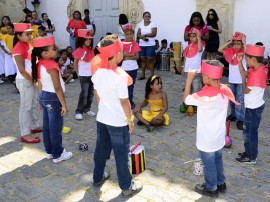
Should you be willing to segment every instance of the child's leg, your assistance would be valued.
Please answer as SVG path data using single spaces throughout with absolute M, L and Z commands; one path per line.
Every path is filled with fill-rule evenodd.
M 73 75 L 72 74 L 68 74 L 66 75 L 66 79 L 65 83 L 69 83 L 70 80 L 73 79 Z
M 38 122 L 38 116 L 37 112 L 38 108 L 38 92 L 37 88 L 34 88 L 34 94 L 33 92 L 32 102 L 31 117 L 31 129 L 38 129 L 40 126 Z
M 219 185 L 224 184 L 226 179 L 224 174 L 224 170 L 222 156 L 222 149 L 221 149 L 215 152 L 215 158 L 217 173 L 217 185 Z
M 216 160 L 216 156 L 215 152 L 206 152 L 200 151 L 201 160 L 202 160 L 204 167 L 204 172 L 205 184 L 206 188 L 212 191 L 217 190 L 217 173 Z
M 134 116 L 140 121 L 144 124 L 147 125 L 148 125 L 150 124 L 151 123 L 147 121 L 143 118 L 142 113 L 143 112 L 139 112 L 135 113 L 134 111 Z
M 197 73 L 196 77 L 195 78 L 192 82 L 192 93 L 198 92 L 201 88 L 202 81 L 202 77 L 200 73 Z
M 110 154 L 112 146 L 110 135 L 108 129 L 109 126 L 99 122 L 97 122 L 97 135 L 96 146 L 94 156 L 94 162 L 95 166 L 94 168 L 93 177 L 94 183 L 97 183 L 102 181 L 106 164 L 106 160 L 107 160 Z
M 236 118 L 237 121 L 244 121 L 245 108 L 244 105 L 244 94 L 242 84 L 235 84 L 236 86 L 236 91 L 235 95 L 236 99 L 240 104 L 239 106 L 235 106 L 235 110 Z
M 128 126 L 120 127 L 118 127 L 108 126 L 108 132 L 109 132 L 113 150 L 115 155 L 116 166 L 117 170 L 118 182 L 121 189 L 124 190 L 130 189 L 132 178 L 132 177 L 129 170 L 129 164 L 130 136 L 128 132 Z
M 229 83 L 229 86 L 237 101 L 238 101 L 236 95 L 236 85 L 238 84 Z M 235 108 L 235 104 L 234 103 L 230 101 L 231 112 L 230 116 L 231 115 L 234 117 L 236 117 Z
M 159 120 L 154 118 L 150 123 L 153 125 L 159 126 L 157 125 L 163 125 L 165 120 L 165 119 L 163 116 L 161 120 Z
M 77 108 L 75 111 L 76 114 L 84 114 L 82 113 L 87 112 L 86 110 L 87 96 L 89 85 L 89 79 L 86 79 L 89 77 L 80 77 L 81 91 L 79 97 Z M 90 109 L 89 107 L 88 112 Z M 91 78 L 90 79 L 91 81 Z
M 87 78 L 88 82 L 89 86 L 88 84 L 88 90 L 87 99 L 85 107 L 85 112 L 89 112 L 90 111 L 93 98 L 94 94 L 93 81 L 92 83 L 91 77 L 89 77 Z
M 127 71 L 128 74 L 132 77 L 133 81 L 132 85 L 128 86 L 129 101 L 130 101 L 132 105 L 133 101 L 133 97 L 134 87 L 136 81 L 137 73 L 137 69 L 135 70 Z

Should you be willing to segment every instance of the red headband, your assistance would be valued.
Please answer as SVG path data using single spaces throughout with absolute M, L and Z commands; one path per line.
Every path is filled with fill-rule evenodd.
M 50 36 L 46 37 L 42 37 L 36 38 L 33 40 L 33 46 L 37 48 L 39 47 L 43 47 L 53 45 L 55 44 L 55 41 L 54 36 Z
M 31 29 L 31 24 L 29 23 L 14 23 L 14 28 L 15 32 L 22 32 L 33 31 L 33 29 Z
M 207 75 L 209 77 L 214 79 L 218 79 L 222 78 L 223 68 L 223 66 L 221 67 L 208 64 L 207 63 L 203 61 L 202 63 L 201 72 L 203 75 Z
M 265 48 L 264 46 L 260 46 L 248 44 L 246 46 L 246 54 L 253 56 L 263 57 L 264 55 Z

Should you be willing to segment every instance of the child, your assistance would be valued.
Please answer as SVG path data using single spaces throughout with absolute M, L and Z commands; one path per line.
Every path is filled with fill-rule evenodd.
M 33 84 L 36 84 L 38 81 L 39 90 L 41 91 L 40 96 L 40 101 L 43 113 L 43 140 L 45 148 L 47 155 L 47 159 L 53 159 L 53 163 L 59 163 L 72 157 L 72 152 L 67 152 L 62 146 L 62 139 L 63 117 L 67 112 L 67 108 L 64 95 L 65 86 L 60 74 L 60 69 L 58 65 L 54 60 L 56 53 L 56 49 L 54 40 L 54 36 L 49 36 L 47 37 L 38 38 L 33 40 L 34 48 L 32 52 L 32 76 Z M 36 62 L 38 57 L 38 63 Z
M 71 60 L 68 56 L 69 56 L 69 54 L 67 50 L 68 49 L 64 49 L 60 51 L 60 53 L 61 57 L 64 62 L 64 65 L 63 65 L 65 69 L 65 71 L 67 71 L 72 74 L 73 74 L 73 78 L 75 79 L 78 78 L 77 74 L 73 66 L 73 62 Z
M 143 187 L 142 184 L 136 183 L 132 181 L 132 177 L 129 171 L 129 165 L 130 135 L 133 131 L 134 127 L 134 117 L 131 110 L 130 103 L 128 99 L 128 90 L 127 85 L 132 83 L 132 78 L 122 69 L 116 66 L 123 60 L 122 45 L 120 39 L 115 35 L 108 35 L 100 43 L 100 54 L 94 57 L 91 63 L 91 69 L 93 74 L 92 79 L 95 90 L 95 96 L 97 100 L 99 110 L 97 114 L 97 137 L 94 158 L 95 167 L 93 174 L 93 186 L 100 187 L 109 177 L 108 173 L 104 172 L 106 161 L 112 149 L 113 149 L 116 161 L 116 165 L 119 185 L 122 190 L 122 197 L 129 197 L 141 191 Z
M 134 87 L 137 75 L 138 65 L 137 61 L 139 58 L 139 53 L 141 49 L 140 48 L 138 44 L 133 40 L 134 34 L 134 30 L 132 25 L 131 24 L 127 24 L 123 26 L 124 33 L 125 35 L 125 39 L 123 42 L 123 49 L 124 55 L 122 64 L 122 68 L 132 77 L 133 81 L 132 85 L 128 86 L 128 87 L 129 100 L 131 104 L 131 109 L 133 109 L 135 108 L 135 104 L 133 100 L 133 95 Z
M 76 114 L 75 119 L 78 120 L 82 120 L 83 118 L 83 113 L 85 113 L 90 116 L 95 116 L 96 114 L 90 110 L 91 108 L 92 101 L 93 97 L 93 84 L 91 78 L 92 78 L 92 74 L 90 70 L 91 66 L 90 63 L 94 55 L 93 49 L 91 47 L 91 40 L 92 38 L 90 30 L 84 29 L 78 29 L 78 36 L 76 40 L 76 47 L 78 47 L 72 54 L 75 59 L 74 62 L 74 66 L 75 70 L 79 76 L 81 87 L 81 92 L 80 94 L 77 108 L 75 112 Z
M 190 70 L 187 77 L 183 100 L 188 105 L 194 105 L 198 107 L 197 116 L 196 146 L 199 151 L 204 167 L 204 171 L 205 183 L 201 185 L 199 184 L 195 185 L 195 190 L 201 194 L 216 197 L 218 196 L 218 192 L 225 192 L 226 190 L 225 178 L 223 169 L 222 150 L 225 144 L 225 135 L 226 129 L 225 124 L 229 99 L 235 102 L 233 94 L 229 88 L 226 85 L 220 84 L 220 79 L 222 78 L 223 64 L 216 60 L 209 60 L 207 61 L 203 61 L 201 70 L 204 86 L 199 92 L 191 94 L 192 81 L 196 76 L 196 70 Z
M 31 25 L 32 30 L 33 28 L 32 37 L 32 38 L 36 38 L 38 35 L 38 28 L 39 26 L 34 24 L 33 18 L 32 15 L 26 15 L 24 23 L 30 23 Z
M 38 27 L 38 35 L 39 37 L 43 37 L 47 36 L 46 32 L 46 28 L 45 27 L 41 25 L 41 26 Z
M 73 50 L 71 46 L 67 46 L 66 49 L 68 53 L 68 58 L 72 61 L 70 62 L 74 63 L 74 57 L 72 56 Z M 93 37 L 91 40 L 91 47 L 92 45 Z
M 202 85 L 202 79 L 200 71 L 201 67 L 201 60 L 204 47 L 204 45 L 202 42 L 201 37 L 201 33 L 198 29 L 194 28 L 191 28 L 189 32 L 189 38 L 190 44 L 186 47 L 184 51 L 185 63 L 184 67 L 185 77 L 186 79 L 188 71 L 191 70 L 197 70 L 196 78 L 192 80 L 192 92 L 197 92 L 201 89 Z M 189 106 L 187 111 L 189 115 L 193 115 L 196 109 L 196 107 Z M 182 107 L 184 106 L 185 107 L 186 106 L 183 102 Z
M 160 57 L 160 52 L 161 48 L 159 44 L 159 42 L 156 38 L 155 40 L 155 67 L 158 68 L 160 67 L 160 62 L 161 64 Z
M 243 90 L 245 94 L 245 117 L 244 121 L 245 127 L 243 132 L 244 138 L 244 144 L 245 150 L 243 153 L 239 153 L 239 158 L 236 158 L 236 161 L 243 163 L 256 164 L 258 153 L 258 129 L 260 124 L 261 116 L 263 112 L 265 106 L 265 102 L 263 99 L 265 89 L 267 85 L 267 66 L 263 65 L 264 53 L 265 47 L 261 46 L 251 45 L 246 45 L 246 58 L 249 68 L 247 72 L 242 64 L 243 58 L 243 54 L 241 55 L 239 54 L 237 58 L 243 83 Z
M 37 117 L 38 97 L 38 91 L 36 87 L 32 84 L 32 80 L 31 71 L 32 73 L 31 64 L 31 54 L 32 48 L 30 44 L 32 41 L 32 35 L 31 37 L 32 32 L 31 25 L 27 23 L 15 23 L 14 26 L 15 33 L 14 40 L 14 47 L 12 51 L 12 57 L 15 62 L 17 70 L 16 81 L 16 85 L 20 92 L 20 102 L 19 119 L 21 135 L 21 142 L 30 143 L 39 143 L 41 139 L 37 136 L 32 136 L 32 133 L 42 132 L 42 128 L 39 125 Z
M 218 49 L 219 52 L 224 53 L 225 58 L 226 60 L 229 64 L 229 84 L 231 89 L 240 105 L 236 107 L 234 103 L 230 102 L 231 109 L 231 113 L 227 118 L 227 120 L 236 121 L 236 125 L 238 130 L 243 130 L 244 112 L 244 96 L 242 84 L 242 80 L 238 65 L 237 56 L 237 55 L 241 53 L 241 54 L 244 53 L 245 40 L 246 38 L 244 34 L 239 32 L 235 32 L 233 36 L 232 40 L 231 40 L 223 45 Z M 245 60 L 243 60 L 244 64 L 244 68 L 246 69 L 246 64 Z M 226 47 L 231 45 L 232 43 L 234 47 Z
M 161 47 L 160 52 L 170 52 L 170 48 L 168 48 L 168 43 L 166 39 L 163 39 L 161 42 Z
M 162 82 L 160 77 L 156 75 L 149 77 L 146 84 L 145 93 L 145 97 L 144 101 L 140 104 L 140 106 L 135 108 L 134 113 L 136 117 L 139 121 L 138 124 L 144 124 L 146 127 L 148 132 L 152 131 L 154 128 L 154 126 L 163 125 L 169 125 L 169 116 L 167 112 L 168 106 L 167 96 L 165 92 L 163 91 L 162 90 Z M 143 110 L 141 109 L 147 105 L 148 103 L 150 106 L 150 110 Z
M 54 60 L 57 62 L 61 72 L 62 79 L 64 80 L 65 84 L 69 83 L 73 83 L 74 81 L 73 76 L 69 71 L 65 69 L 64 64 L 64 62 L 62 58 L 60 57 L 58 57 Z

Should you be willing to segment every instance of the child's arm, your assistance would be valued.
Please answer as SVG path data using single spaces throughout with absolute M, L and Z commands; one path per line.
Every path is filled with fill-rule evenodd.
M 187 96 L 191 94 L 191 90 L 192 82 L 196 76 L 197 72 L 198 71 L 189 71 L 188 74 L 186 82 L 185 89 L 183 97 L 183 101 L 185 102 L 185 101 L 187 97 Z
M 61 116 L 64 116 L 67 112 L 68 111 L 67 108 L 64 95 L 63 90 L 61 86 L 60 80 L 59 77 L 59 72 L 55 69 L 51 69 L 46 71 L 51 75 L 53 83 L 54 88 L 58 98 L 61 104 L 62 108 L 61 112 Z
M 96 90 L 94 90 L 94 96 L 96 97 L 96 101 L 99 106 L 100 98 Z
M 75 58 L 74 61 L 74 69 L 79 76 L 78 63 L 78 59 Z
M 134 113 L 141 112 L 141 109 L 146 106 L 147 106 L 148 102 L 145 98 L 144 101 L 138 106 L 134 109 Z
M 124 59 L 127 60 L 138 60 L 139 58 L 139 53 L 135 53 L 137 54 L 124 54 Z
M 232 40 L 231 40 L 227 42 L 220 47 L 219 46 L 218 52 L 223 53 L 224 53 L 224 49 L 231 44 L 232 44 Z
M 238 54 L 237 56 L 239 69 L 242 77 L 242 84 L 244 93 L 247 94 L 252 90 L 248 88 L 247 85 L 246 81 L 248 73 L 249 72 L 245 71 L 242 61 L 244 56 L 244 54 Z
M 127 120 L 126 120 L 129 126 L 129 133 L 131 134 L 133 132 L 134 128 L 134 116 L 132 115 L 131 106 L 128 98 L 124 98 L 126 99 L 120 99 L 121 104 L 125 114 L 127 118 Z
M 38 84 L 37 87 L 39 94 L 42 90 L 42 84 L 40 80 L 38 80 Z
M 198 42 L 198 52 L 202 52 L 202 45 L 201 36 L 200 32 L 197 32 L 196 34 Z
M 162 93 L 163 108 L 160 112 L 154 119 L 161 120 L 162 120 L 162 118 L 164 114 L 168 109 L 168 103 L 167 96 L 165 92 Z
M 27 71 L 26 72 L 25 63 L 25 58 L 24 58 L 20 55 L 16 55 L 14 56 L 15 60 L 15 61 L 18 67 L 18 69 L 22 76 L 31 83 L 32 83 L 32 78 L 31 74 Z

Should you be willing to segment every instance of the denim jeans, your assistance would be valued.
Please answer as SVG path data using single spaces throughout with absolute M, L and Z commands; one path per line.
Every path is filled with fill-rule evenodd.
M 76 44 L 75 46 L 76 38 L 77 37 L 70 36 L 70 46 L 72 47 L 73 51 L 76 50 Z
M 132 102 L 133 102 L 133 98 L 134 86 L 136 81 L 137 75 L 137 68 L 136 70 L 126 71 L 131 77 L 132 77 L 133 81 L 132 85 L 128 86 L 129 101 Z
M 75 112 L 77 114 L 82 114 L 85 112 L 91 111 L 90 110 L 93 98 L 93 93 L 94 89 L 93 88 L 93 84 L 91 78 L 93 77 L 89 76 L 81 76 L 79 77 L 81 86 L 81 92 L 79 96 L 79 99 L 77 108 Z
M 237 101 L 241 104 L 238 106 L 237 106 L 232 102 L 230 100 L 231 111 L 231 115 L 236 116 L 236 120 L 239 121 L 244 121 L 245 113 L 244 98 L 244 94 L 242 84 L 238 84 L 230 83 L 230 88 L 232 91 L 235 97 L 236 101 Z
M 112 148 L 113 149 L 116 163 L 118 182 L 121 189 L 124 190 L 130 189 L 132 178 L 129 169 L 129 164 L 130 136 L 128 132 L 128 126 L 116 127 L 97 122 L 97 135 L 96 146 L 94 156 L 94 162 L 95 164 L 93 178 L 95 183 L 100 182 L 103 178 L 104 171 L 107 160 Z
M 52 154 L 54 159 L 60 157 L 63 151 L 62 142 L 62 136 L 63 120 L 63 116 L 61 116 L 61 104 L 56 94 L 57 93 L 45 92 L 47 91 L 42 91 L 40 95 L 40 102 L 42 107 L 43 115 L 43 140 L 45 148 L 46 153 L 51 154 Z
M 215 190 L 217 189 L 217 185 L 220 185 L 224 183 L 226 179 L 224 175 L 223 163 L 222 156 L 222 149 L 219 150 L 215 152 L 207 152 L 199 151 L 200 153 L 201 159 L 203 163 L 204 167 L 204 175 L 206 188 L 211 190 Z
M 255 160 L 257 158 L 258 152 L 258 129 L 260 124 L 261 118 L 265 105 L 264 103 L 263 105 L 255 109 L 246 108 L 245 111 L 245 120 L 244 122 L 245 126 L 243 131 L 244 141 L 244 145 L 246 154 L 251 160 Z

